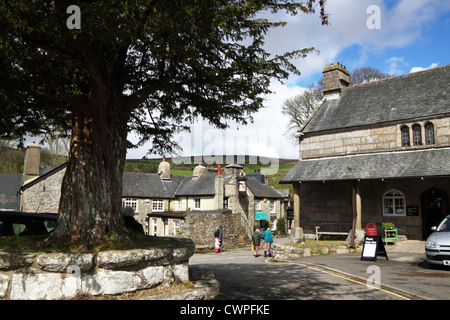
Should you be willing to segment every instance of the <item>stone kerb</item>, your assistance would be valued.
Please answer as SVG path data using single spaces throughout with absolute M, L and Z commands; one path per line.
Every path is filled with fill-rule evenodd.
M 194 243 L 190 240 L 171 239 L 170 243 L 150 249 L 116 250 L 93 253 L 50 253 L 19 251 L 0 251 L 0 298 L 18 300 L 59 299 L 70 298 L 82 293 L 93 295 L 116 295 L 128 292 L 153 288 L 162 285 L 189 280 L 189 258 L 194 254 Z

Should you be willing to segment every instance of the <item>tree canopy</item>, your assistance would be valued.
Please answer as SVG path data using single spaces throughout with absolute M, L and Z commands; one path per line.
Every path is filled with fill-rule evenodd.
M 69 235 L 73 241 L 91 242 L 108 233 L 126 238 L 121 210 L 122 175 L 127 146 L 131 146 L 126 134 L 134 130 L 141 138 L 137 145 L 153 141 L 153 152 L 163 153 L 173 147 L 172 136 L 175 131 L 185 127 L 186 122 L 202 117 L 217 127 L 224 128 L 229 120 L 244 124 L 262 107 L 264 96 L 269 93 L 270 79 L 284 79 L 291 73 L 300 73 L 290 60 L 307 55 L 313 48 L 301 49 L 274 57 L 264 49 L 264 37 L 270 29 L 285 25 L 284 21 L 274 22 L 261 18 L 258 13 L 264 11 L 277 12 L 282 11 L 288 14 L 311 13 L 320 5 L 320 21 L 326 25 L 325 0 L 291 1 L 255 0 L 251 1 L 189 0 L 138 0 L 78 1 L 80 15 L 79 28 L 69 29 L 67 20 L 73 18 L 68 10 L 71 0 L 26 1 L 11 0 L 0 3 L 0 138 L 21 138 L 25 135 L 59 132 L 71 138 L 69 161 L 61 192 L 58 224 L 52 236 L 56 239 Z
M 305 56 L 312 48 L 302 49 L 273 57 L 263 49 L 265 35 L 271 28 L 284 26 L 285 22 L 272 22 L 257 17 L 259 12 L 269 10 L 273 12 L 283 10 L 288 14 L 314 11 L 315 0 L 305 2 L 283 1 L 145 1 L 141 0 L 85 1 L 79 4 L 81 12 L 81 29 L 68 30 L 66 23 L 69 15 L 66 11 L 71 1 L 7 1 L 0 7 L 0 69 L 2 117 L 0 132 L 2 138 L 57 131 L 70 133 L 73 107 L 94 99 L 95 87 L 110 89 L 105 99 L 115 98 L 122 106 L 118 114 L 128 116 L 127 130 L 137 132 L 142 138 L 141 143 L 154 139 L 155 152 L 171 146 L 170 135 L 185 122 L 200 116 L 219 128 L 225 127 L 228 119 L 245 124 L 262 105 L 263 95 L 269 93 L 268 85 L 271 78 L 285 79 L 290 72 L 299 73 L 289 59 Z M 326 23 L 326 15 L 322 10 L 322 22 Z M 318 1 L 323 11 L 324 1 Z

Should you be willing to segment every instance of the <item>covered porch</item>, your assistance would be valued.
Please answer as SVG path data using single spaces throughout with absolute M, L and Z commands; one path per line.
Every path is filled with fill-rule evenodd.
M 435 149 L 347 156 L 306 160 L 302 160 L 287 174 L 281 179 L 280 183 L 292 183 L 294 188 L 294 226 L 301 226 L 305 234 L 315 233 L 315 226 L 323 222 L 350 223 L 357 229 L 364 229 L 367 223 L 374 223 L 379 231 L 383 222 L 395 223 L 400 235 L 405 235 L 410 239 L 424 239 L 429 235 L 431 226 L 449 213 L 450 171 L 448 164 L 450 157 L 450 148 Z

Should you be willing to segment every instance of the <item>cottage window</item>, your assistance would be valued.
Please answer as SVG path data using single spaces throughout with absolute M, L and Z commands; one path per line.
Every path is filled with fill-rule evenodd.
M 271 200 L 270 203 L 270 213 L 274 213 L 276 212 L 275 209 L 275 201 Z
M 256 200 L 256 210 L 259 211 L 261 210 L 261 200 Z
M 178 220 L 174 220 L 173 223 L 173 235 L 177 235 L 180 231 L 180 221 Z
M 433 144 L 435 143 L 434 126 L 432 123 L 427 123 L 425 127 L 426 140 L 426 144 L 428 145 Z
M 409 131 L 409 127 L 407 126 L 403 126 L 401 129 L 402 147 L 406 147 L 410 146 L 410 140 Z
M 405 204 L 405 198 L 404 194 L 399 191 L 395 190 L 391 190 L 384 195 L 383 200 L 383 215 L 386 216 L 404 216 L 406 215 Z
M 194 209 L 198 209 L 202 208 L 200 206 L 201 199 L 199 198 L 194 198 Z
M 131 207 L 134 211 L 134 212 L 138 212 L 138 203 L 137 199 L 131 198 L 127 198 L 123 200 L 122 204 L 123 208 L 127 207 Z
M 413 137 L 414 145 L 422 145 L 422 141 L 421 126 L 419 125 L 415 125 L 411 128 L 413 129 Z
M 152 227 L 151 232 L 152 230 L 152 235 L 157 236 L 158 234 L 158 220 L 156 218 L 152 218 Z
M 160 199 L 153 199 L 152 204 L 152 211 L 155 212 L 160 212 L 164 211 L 164 200 Z

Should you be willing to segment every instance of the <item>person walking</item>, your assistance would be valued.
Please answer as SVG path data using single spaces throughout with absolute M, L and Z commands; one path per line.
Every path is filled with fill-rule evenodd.
M 220 244 L 220 240 L 218 236 L 215 239 L 215 252 L 216 254 L 219 253 L 220 248 L 221 248 Z
M 270 228 L 267 228 L 264 232 L 262 236 L 264 240 L 264 257 L 268 256 L 266 255 L 268 254 L 270 258 L 271 256 L 271 248 L 273 241 L 273 236 L 271 231 Z
M 257 257 L 258 257 L 259 248 L 261 239 L 260 229 L 256 229 L 252 235 L 252 244 L 254 248 L 255 253 L 254 256 Z

